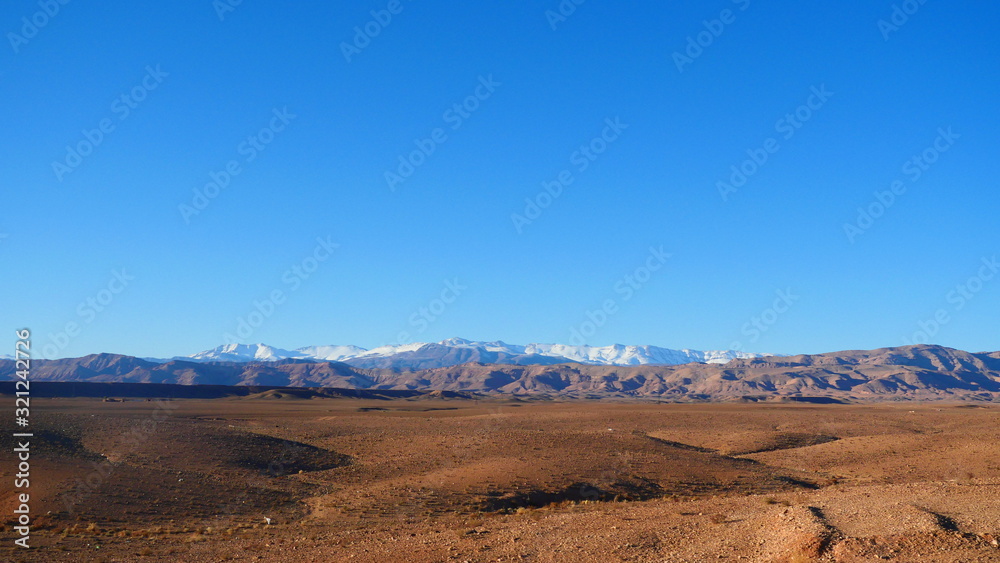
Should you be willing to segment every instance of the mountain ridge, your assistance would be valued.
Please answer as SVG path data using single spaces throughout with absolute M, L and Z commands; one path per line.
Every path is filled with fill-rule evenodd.
M 150 383 L 196 385 L 264 386 L 386 390 L 408 390 L 489 393 L 577 398 L 626 397 L 679 401 L 769 400 L 779 398 L 827 397 L 842 400 L 1000 400 L 1000 353 L 972 353 L 940 346 L 918 345 L 862 351 L 847 351 L 810 355 L 740 359 L 726 364 L 704 364 L 619 366 L 573 363 L 516 365 L 475 362 L 427 369 L 363 368 L 340 362 L 317 362 L 292 358 L 275 361 L 230 362 L 200 362 L 180 359 L 161 363 L 116 354 L 95 354 L 79 358 L 32 361 L 33 381 L 77 381 L 115 383 Z M 0 377 L 15 377 L 15 361 L 0 359 Z
M 596 365 L 678 365 L 691 362 L 712 363 L 724 363 L 732 360 L 764 357 L 772 354 L 758 354 L 731 350 L 719 351 L 678 350 L 646 345 L 621 345 L 599 346 L 531 343 L 526 345 L 510 344 L 500 341 L 482 342 L 456 338 L 451 338 L 435 343 L 415 343 L 382 346 L 368 350 L 355 346 L 310 346 L 289 350 L 263 344 L 226 344 L 188 356 L 171 358 L 175 360 L 248 362 L 293 359 L 343 362 L 357 367 L 374 368 L 428 369 L 474 362 L 526 365 L 545 365 L 572 362 Z

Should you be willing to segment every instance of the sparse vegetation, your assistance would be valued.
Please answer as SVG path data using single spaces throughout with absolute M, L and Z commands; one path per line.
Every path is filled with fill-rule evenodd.
M 854 497 L 859 482 L 873 495 L 895 494 L 892 483 L 920 484 L 946 477 L 981 475 L 975 491 L 948 490 L 949 512 L 928 508 L 905 518 L 953 535 L 945 537 L 963 549 L 995 548 L 993 536 L 978 536 L 962 527 L 970 520 L 954 507 L 955 495 L 982 495 L 996 469 L 989 456 L 967 456 L 986 447 L 976 433 L 990 428 L 980 409 L 951 409 L 962 425 L 941 415 L 938 428 L 916 427 L 903 416 L 894 435 L 883 431 L 893 411 L 881 406 L 877 417 L 866 418 L 867 407 L 760 407 L 702 406 L 697 412 L 668 406 L 587 404 L 587 408 L 524 403 L 517 416 L 491 420 L 487 431 L 478 430 L 482 407 L 449 401 L 449 410 L 433 410 L 420 401 L 382 402 L 379 410 L 358 411 L 357 402 L 331 399 L 290 418 L 279 401 L 271 419 L 258 407 L 247 417 L 237 402 L 191 403 L 184 417 L 157 424 L 158 439 L 131 446 L 102 489 L 83 499 L 72 513 L 54 512 L 41 519 L 37 536 L 52 561 L 71 561 L 85 549 L 108 559 L 184 557 L 207 550 L 215 561 L 269 554 L 294 548 L 322 560 L 345 560 L 346 556 L 390 550 L 406 556 L 464 560 L 481 556 L 517 558 L 557 546 L 568 554 L 593 552 L 601 560 L 660 558 L 664 544 L 686 551 L 688 560 L 711 560 L 712 549 L 739 525 L 747 540 L 780 560 L 808 560 L 834 544 L 866 561 L 882 547 L 871 543 L 855 543 L 823 529 L 801 538 L 793 534 L 824 516 L 811 499 L 823 498 L 824 511 L 852 510 L 869 497 Z M 131 424 L 127 416 L 116 421 L 52 412 L 53 432 L 71 432 L 77 437 L 45 463 L 50 467 L 84 467 L 95 451 L 116 451 L 114 428 Z M 265 457 L 253 448 L 271 451 L 285 465 L 301 464 L 281 450 L 284 444 L 307 444 L 290 452 L 351 452 L 351 462 L 278 480 L 266 474 Z M 852 416 L 838 415 L 839 440 L 802 439 L 797 447 L 767 448 L 790 433 L 776 426 L 794 427 L 796 437 L 827 435 L 823 409 L 849 410 Z M 802 454 L 846 447 L 874 452 L 870 459 Z M 861 524 L 886 534 L 892 514 Z M 891 553 L 913 550 L 922 540 L 912 539 Z M 758 451 L 743 458 L 729 455 L 735 447 Z M 190 415 L 210 408 L 211 421 Z M 954 452 L 939 461 L 925 452 Z M 635 430 L 606 432 L 611 418 L 615 427 Z M 944 493 L 930 487 L 923 498 Z M 192 442 L 212 447 L 186 448 Z

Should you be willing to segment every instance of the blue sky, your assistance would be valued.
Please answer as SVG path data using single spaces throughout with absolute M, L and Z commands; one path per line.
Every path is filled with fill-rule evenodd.
M 975 351 L 1000 349 L 997 220 L 999 7 L 970 2 L 882 3 L 852 4 L 747 0 L 668 3 L 586 1 L 562 18 L 558 1 L 459 5 L 407 0 L 341 3 L 248 1 L 226 10 L 208 0 L 162 4 L 16 1 L 3 8 L 1 177 L 5 202 L 0 221 L 2 327 L 31 329 L 39 353 L 61 357 L 108 351 L 149 357 L 188 354 L 234 339 L 289 348 L 315 344 L 377 345 L 453 337 L 521 343 L 581 341 L 791 353 L 888 346 L 927 341 Z

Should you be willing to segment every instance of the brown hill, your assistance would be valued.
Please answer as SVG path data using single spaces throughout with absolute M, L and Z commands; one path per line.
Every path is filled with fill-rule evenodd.
M 511 365 L 472 363 L 442 368 L 408 371 L 357 368 L 342 363 L 294 361 L 239 363 L 202 363 L 175 361 L 159 364 L 125 356 L 102 354 L 73 359 L 33 362 L 32 379 L 36 381 L 72 381 L 206 385 L 438 391 L 589 397 L 613 396 L 656 397 L 677 401 L 706 400 L 759 400 L 771 398 L 902 399 L 970 399 L 991 400 L 1000 395 L 1000 353 L 971 353 L 944 347 L 923 345 L 862 351 L 845 351 L 823 354 L 736 360 L 726 364 L 688 364 L 677 366 L 598 366 L 578 364 L 538 365 Z M 14 377 L 14 361 L 0 361 L 0 377 Z

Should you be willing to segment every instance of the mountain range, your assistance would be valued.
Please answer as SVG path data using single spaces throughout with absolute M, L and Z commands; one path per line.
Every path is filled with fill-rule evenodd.
M 32 361 L 32 381 L 128 383 L 159 383 L 189 385 L 263 386 L 388 390 L 406 390 L 520 394 L 548 397 L 653 397 L 673 401 L 807 399 L 824 398 L 838 400 L 1000 400 L 1000 352 L 972 353 L 939 346 L 917 346 L 782 357 L 737 358 L 727 363 L 621 366 L 574 363 L 521 365 L 474 362 L 444 367 L 410 370 L 356 367 L 341 362 L 294 359 L 242 362 L 175 360 L 159 362 L 112 354 L 96 354 L 79 358 Z M 0 359 L 0 379 L 15 378 L 15 361 Z
M 262 344 L 228 344 L 185 357 L 176 357 L 172 359 L 205 362 L 241 362 L 295 360 L 320 361 L 336 361 L 363 368 L 408 369 L 429 369 L 459 365 L 471 362 L 520 365 L 549 365 L 574 362 L 591 365 L 676 365 L 690 363 L 725 363 L 735 359 L 757 358 L 767 355 L 733 351 L 718 351 L 676 350 L 652 346 L 616 345 L 597 347 L 584 345 L 544 344 L 517 345 L 500 342 L 481 342 L 453 338 L 435 343 L 418 343 L 384 346 L 368 350 L 355 346 L 312 346 L 288 350 Z

